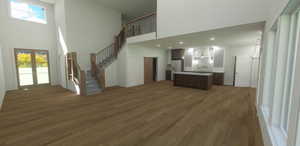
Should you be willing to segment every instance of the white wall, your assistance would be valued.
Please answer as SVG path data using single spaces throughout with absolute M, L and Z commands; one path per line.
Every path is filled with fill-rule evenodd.
M 127 85 L 127 74 L 128 66 L 127 68 L 128 64 L 128 48 L 127 44 L 125 44 L 121 51 L 119 53 L 117 63 L 117 79 L 116 77 L 118 84 L 122 87 L 126 87 Z
M 158 34 L 158 38 L 162 38 L 196 32 L 204 31 L 238 25 L 264 21 L 266 20 L 269 12 L 269 5 L 266 5 L 272 0 L 206 0 L 158 0 L 157 8 Z
M 114 37 L 116 35 L 120 32 L 121 26 L 121 13 L 112 9 L 101 6 L 96 0 L 65 0 L 66 27 L 67 39 L 67 43 L 68 51 L 73 51 L 77 52 L 78 56 L 78 61 L 80 65 L 83 70 L 90 70 L 90 53 L 95 53 L 113 43 Z
M 6 84 L 6 88 L 9 90 L 17 89 L 17 80 L 15 63 L 14 56 L 14 48 L 38 49 L 42 49 L 49 50 L 50 59 L 51 77 L 51 84 L 57 84 L 58 80 L 56 67 L 56 52 L 55 37 L 54 12 L 53 5 L 48 4 L 34 0 L 27 0 L 34 4 L 42 6 L 46 8 L 47 13 L 47 24 L 40 24 L 11 18 L 9 12 L 9 7 L 8 0 L 1 0 L 0 3 L 0 39 L 2 43 L 3 55 L 3 60 L 5 63 L 4 69 L 5 73 L 5 77 L 7 80 Z
M 2 106 L 2 105 L 6 91 L 5 82 L 6 82 L 5 79 L 4 71 L 3 62 L 2 48 L 0 44 L 0 111 Z
M 118 78 L 118 61 L 114 61 L 113 63 L 108 66 L 105 70 L 105 86 L 107 87 L 111 87 L 119 85 Z
M 144 57 L 156 57 L 158 60 L 157 69 L 157 79 L 158 81 L 165 80 L 165 74 L 168 58 L 168 52 L 166 49 L 154 48 L 150 48 L 142 46 L 125 44 L 120 52 L 116 61 L 108 67 L 106 68 L 105 72 L 106 82 L 106 86 L 109 87 L 115 86 L 128 87 L 136 86 L 145 84 L 144 83 Z
M 140 85 L 144 84 L 144 57 L 156 57 L 158 60 L 157 69 L 157 79 L 158 81 L 165 80 L 165 74 L 167 62 L 167 51 L 166 49 L 154 48 L 149 48 L 141 46 L 134 45 L 130 45 L 127 49 L 127 73 L 126 86 L 128 87 Z
M 66 88 L 67 86 L 66 82 L 65 63 L 65 56 L 68 51 L 67 44 L 66 28 L 65 9 L 65 0 L 56 0 L 55 9 L 55 17 L 56 27 L 55 32 L 56 30 L 56 35 L 57 41 L 56 39 L 57 51 L 57 66 L 58 70 L 57 74 L 58 74 L 59 83 L 62 87 Z
M 225 50 L 226 51 L 225 56 L 225 64 L 224 68 L 225 72 L 224 83 L 226 85 L 233 85 L 234 75 L 234 66 L 235 56 L 251 56 L 255 55 L 255 43 L 254 45 L 246 46 L 238 46 L 226 47 Z

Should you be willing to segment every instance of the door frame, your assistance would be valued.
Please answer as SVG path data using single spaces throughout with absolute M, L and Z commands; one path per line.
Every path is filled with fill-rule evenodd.
M 152 80 L 153 78 L 153 83 L 158 81 L 158 68 L 159 58 L 157 57 L 152 57 L 144 56 L 143 59 L 143 64 L 146 64 L 145 63 L 145 58 L 149 58 L 153 59 L 153 65 L 152 63 L 153 71 L 153 75 Z M 144 65 L 143 70 L 143 77 L 144 75 L 143 79 L 143 83 L 146 84 L 145 81 L 145 65 Z M 156 66 L 154 66 L 154 63 L 156 59 Z
M 153 81 L 156 82 L 158 81 L 158 58 L 156 57 L 152 57 L 153 59 L 153 67 L 154 71 L 153 74 L 154 72 L 153 77 Z
M 49 85 L 51 84 L 51 72 L 50 63 L 49 54 L 49 50 L 37 49 L 30 49 L 18 48 L 14 48 L 15 63 L 16 71 L 17 80 L 18 86 L 19 89 L 23 88 L 36 87 L 36 86 Z M 17 61 L 17 51 L 19 50 L 23 50 L 30 51 L 31 53 L 32 70 L 33 76 L 33 85 L 20 86 L 20 82 L 18 66 Z M 43 84 L 37 84 L 37 76 L 36 67 L 35 52 L 46 52 L 47 56 L 48 67 L 48 71 L 49 83 Z
M 234 65 L 235 63 L 234 70 L 234 87 L 251 87 L 251 75 L 252 73 L 251 68 L 252 60 L 251 56 L 235 56 L 235 61 Z M 238 58 L 248 58 L 249 60 L 249 67 L 248 65 L 249 69 L 248 67 L 249 71 L 249 75 L 248 73 L 249 77 L 249 85 L 245 86 L 241 86 L 239 82 L 238 84 L 236 83 L 240 81 L 236 78 L 241 76 L 236 74 L 239 72 L 237 72 L 238 70 L 237 63 L 238 65 Z

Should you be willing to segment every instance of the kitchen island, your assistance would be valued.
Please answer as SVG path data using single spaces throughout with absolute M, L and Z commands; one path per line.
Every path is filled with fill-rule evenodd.
M 205 90 L 207 90 L 211 89 L 213 82 L 213 73 L 203 73 L 185 72 L 175 72 L 174 75 L 174 86 L 178 86 L 194 88 Z

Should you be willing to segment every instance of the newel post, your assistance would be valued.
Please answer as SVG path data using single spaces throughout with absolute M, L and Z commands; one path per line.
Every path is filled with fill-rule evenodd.
M 84 71 L 80 71 L 80 86 L 79 84 L 80 88 L 80 95 L 82 96 L 86 96 L 87 95 L 86 86 L 86 79 L 85 72 Z
M 96 54 L 92 53 L 90 56 L 91 62 L 91 72 L 92 76 L 94 76 L 95 78 L 96 74 Z

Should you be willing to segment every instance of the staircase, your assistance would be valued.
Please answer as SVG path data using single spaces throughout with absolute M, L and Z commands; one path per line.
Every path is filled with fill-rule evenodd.
M 94 93 L 101 92 L 106 87 L 105 82 L 105 69 L 110 65 L 116 60 L 121 49 L 125 43 L 125 37 L 126 39 L 125 32 L 125 26 L 115 38 L 114 43 L 113 43 L 100 51 L 94 54 L 91 54 L 91 71 L 87 73 L 91 78 L 90 84 L 94 83 L 98 83 L 101 85 L 97 86 L 93 84 L 94 85 L 88 85 L 92 88 L 91 89 L 87 89 L 92 91 L 87 91 L 88 96 L 89 95 Z M 98 86 L 100 89 L 95 90 Z M 95 80 L 97 81 L 92 81 Z
M 152 32 L 156 32 L 156 13 L 152 13 L 141 17 L 139 17 L 135 19 L 124 25 L 122 29 L 118 35 L 114 37 L 114 42 L 110 45 L 96 53 L 91 54 L 91 71 L 87 71 L 87 82 L 86 80 L 87 95 L 90 95 L 98 93 L 102 91 L 106 88 L 105 81 L 105 69 L 114 62 L 117 58 L 126 40 L 126 37 L 129 37 L 137 35 L 144 33 L 148 33 L 148 31 L 142 31 L 140 22 L 149 19 L 153 20 L 154 27 L 150 27 L 153 28 L 149 31 Z
M 90 95 L 92 95 L 97 94 L 102 92 L 102 90 L 99 84 L 98 83 L 97 79 L 93 77 L 91 71 L 87 71 L 86 76 L 86 91 L 87 93 L 85 94 Z
M 96 53 L 91 54 L 91 70 L 86 72 L 80 68 L 80 66 L 77 61 L 77 52 L 69 52 L 67 55 L 67 79 L 72 81 L 79 87 L 80 91 L 80 95 L 84 96 L 96 94 L 102 92 L 106 88 L 105 81 L 105 69 L 111 65 L 117 58 L 126 40 L 126 37 L 130 37 L 146 33 L 152 32 L 156 32 L 156 13 L 152 13 L 137 18 L 124 25 L 122 29 L 119 34 L 115 36 L 114 40 L 112 44 Z M 149 19 L 153 20 L 153 25 L 150 30 L 144 30 L 142 25 L 147 23 L 152 22 L 147 20 Z M 145 21 L 142 23 L 140 22 Z M 149 27 L 144 27 L 147 28 Z

